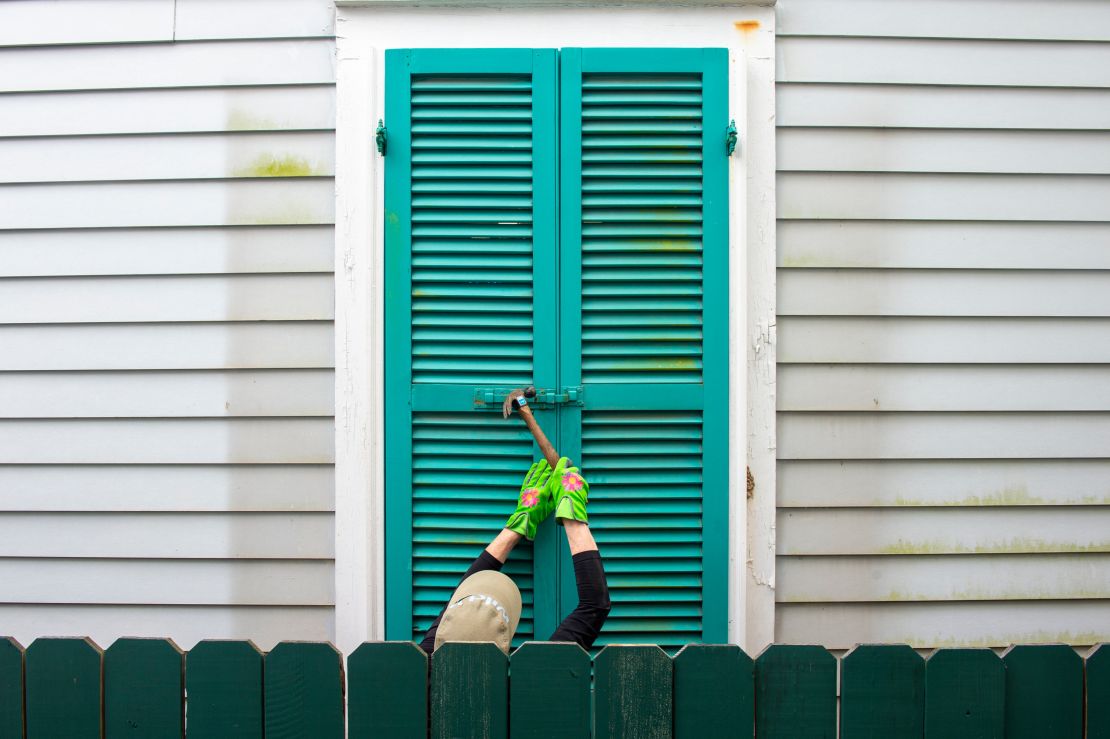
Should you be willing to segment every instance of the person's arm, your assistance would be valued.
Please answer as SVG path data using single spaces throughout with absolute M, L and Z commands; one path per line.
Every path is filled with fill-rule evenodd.
M 560 457 L 540 427 L 527 403 L 523 389 L 516 389 L 509 393 L 503 405 L 503 415 L 507 418 L 514 408 L 518 411 L 535 439 L 543 456 L 552 468 L 557 467 Z

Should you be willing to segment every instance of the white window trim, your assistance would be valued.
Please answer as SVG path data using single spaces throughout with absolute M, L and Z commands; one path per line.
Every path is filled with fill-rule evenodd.
M 339 0 L 337 18 L 337 79 L 335 304 L 336 644 L 347 654 L 365 639 L 384 639 L 384 468 L 383 163 L 374 146 L 374 129 L 384 114 L 384 48 L 444 48 L 638 46 L 728 47 L 730 51 L 730 113 L 739 128 L 739 145 L 730 165 L 730 441 L 729 640 L 754 654 L 774 639 L 775 495 L 775 177 L 774 0 L 732 5 L 710 1 L 611 7 L 608 3 L 534 1 L 527 7 L 497 3 L 460 7 L 449 1 L 415 3 L 404 0 Z M 745 459 L 756 481 L 753 498 L 746 498 Z

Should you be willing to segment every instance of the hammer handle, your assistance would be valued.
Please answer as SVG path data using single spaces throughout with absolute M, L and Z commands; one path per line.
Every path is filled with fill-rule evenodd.
M 536 441 L 544 457 L 552 468 L 556 467 L 559 460 L 559 456 L 555 449 L 546 436 L 536 420 L 529 406 L 525 406 L 517 405 L 517 409 Z

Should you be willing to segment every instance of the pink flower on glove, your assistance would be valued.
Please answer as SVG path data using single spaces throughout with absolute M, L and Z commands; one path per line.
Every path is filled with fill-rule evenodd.
M 521 504 L 525 507 L 529 508 L 533 507 L 537 504 L 539 496 L 539 490 L 535 488 L 531 488 L 521 492 Z
M 576 473 L 568 472 L 562 478 L 561 483 L 564 490 L 572 492 L 581 490 L 584 485 L 584 481 L 582 477 Z

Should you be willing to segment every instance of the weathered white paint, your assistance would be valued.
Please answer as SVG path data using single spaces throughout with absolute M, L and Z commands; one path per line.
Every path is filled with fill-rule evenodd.
M 272 131 L 327 131 L 335 127 L 335 87 L 329 83 L 319 85 L 151 89 L 80 92 L 14 93 L 4 96 L 4 116 L 0 118 L 0 136 L 41 136 Z
M 332 176 L 334 172 L 334 141 L 331 132 L 265 133 L 236 135 L 210 134 L 159 136 L 116 136 L 0 140 L 0 183 L 81 182 L 101 180 L 109 175 L 115 180 L 166 180 L 306 176 Z
M 778 45 L 780 258 L 779 529 L 781 587 L 776 615 L 776 639 L 845 647 L 857 642 L 907 641 L 919 647 L 1055 640 L 1081 646 L 1110 638 L 1106 608 L 1110 511 L 1110 390 L 1103 365 L 1110 360 L 1110 303 L 1105 299 L 1110 192 L 1105 181 L 1110 150 L 1110 7 L 1079 0 L 1022 5 L 995 0 L 878 2 L 874 0 L 780 0 Z
M 374 127 L 382 115 L 383 49 L 414 47 L 482 47 L 658 46 L 727 47 L 745 64 L 746 111 L 732 111 L 742 132 L 739 158 L 733 164 L 733 192 L 734 255 L 746 254 L 746 263 L 733 264 L 731 302 L 747 309 L 733 315 L 733 329 L 746 322 L 749 348 L 747 373 L 740 371 L 740 345 L 733 345 L 733 408 L 729 445 L 736 456 L 739 440 L 746 440 L 759 494 L 744 513 L 734 510 L 730 522 L 730 640 L 757 650 L 772 637 L 774 549 L 774 338 L 774 173 L 773 13 L 764 6 L 700 7 L 701 3 L 684 3 L 682 7 L 559 7 L 396 7 L 397 3 L 367 3 L 366 9 L 341 4 L 338 18 L 339 98 L 337 157 L 338 216 L 336 273 L 346 275 L 350 284 L 337 290 L 336 324 L 348 325 L 355 339 L 366 340 L 367 294 L 380 306 L 381 271 L 381 249 L 368 227 L 380 228 L 382 193 L 381 170 L 367 163 Z M 365 515 L 373 515 L 370 529 L 380 541 L 385 519 L 375 507 L 381 499 L 381 447 L 337 459 L 337 510 L 349 498 L 354 516 L 338 516 L 338 538 L 363 536 L 366 529 Z M 337 357 L 337 407 L 351 402 L 350 410 L 337 410 L 337 450 L 355 446 L 365 432 L 380 439 L 383 421 L 380 406 L 361 407 L 360 398 L 381 396 L 380 377 L 368 374 L 373 356 L 356 351 L 348 358 Z M 373 572 L 372 580 L 345 573 L 337 582 L 337 607 L 374 608 L 369 593 L 383 588 L 381 552 L 340 547 L 337 573 Z M 384 635 L 380 609 L 369 615 L 339 616 L 339 644 Z M 732 503 L 744 500 L 744 463 L 735 461 L 729 492 Z M 347 331 L 337 330 L 337 355 L 353 347 Z M 757 20 L 759 30 L 742 30 L 738 21 Z M 372 335 L 367 343 L 376 353 L 380 338 Z M 368 502 L 358 502 L 366 484 L 370 486 Z M 740 92 L 734 60 L 733 94 Z M 349 566 L 342 560 L 347 555 L 362 558 Z M 350 422 L 338 420 L 350 411 Z
M 133 466 L 117 464 L 78 465 L 26 465 L 0 466 L 0 489 L 4 490 L 0 511 L 145 511 L 149 512 L 210 511 L 333 511 L 334 471 L 330 463 L 300 465 L 280 464 L 271 465 L 167 464 Z
M 0 370 L 94 370 L 309 368 L 330 368 L 333 363 L 333 334 L 331 321 L 309 322 L 271 322 L 27 325 L 0 326 Z
M 0 267 L 0 277 L 162 275 L 185 274 L 216 274 L 331 273 L 334 229 L 327 224 L 297 227 L 275 226 L 156 229 L 145 228 L 0 232 L 0 250 L 5 255 Z
M 329 0 L 280 0 L 263 14 L 252 0 L 91 0 L 82 3 L 35 1 L 0 4 L 0 88 L 5 90 L 0 126 L 0 296 L 0 582 L 0 623 L 24 642 L 49 634 L 88 634 L 104 645 L 123 635 L 170 636 L 186 647 L 201 638 L 249 638 L 265 648 L 282 639 L 333 639 L 334 475 L 332 284 L 334 78 L 333 7 Z

